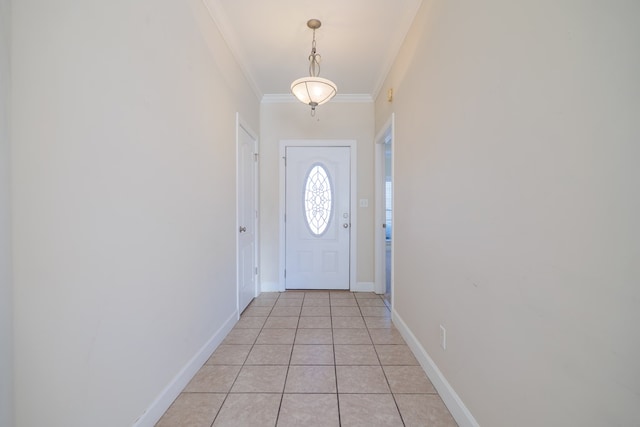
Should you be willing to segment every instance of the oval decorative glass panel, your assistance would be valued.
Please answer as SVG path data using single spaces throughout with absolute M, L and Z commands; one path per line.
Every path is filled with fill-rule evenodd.
M 323 234 L 327 227 L 331 218 L 332 206 L 332 189 L 329 177 L 325 168 L 320 164 L 314 164 L 311 168 L 307 175 L 304 194 L 304 205 L 305 215 L 308 227 L 314 235 L 319 236 Z

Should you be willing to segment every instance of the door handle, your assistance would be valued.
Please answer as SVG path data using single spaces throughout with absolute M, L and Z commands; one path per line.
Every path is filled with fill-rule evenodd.
M 344 223 L 343 226 L 343 228 L 348 228 L 349 226 L 349 224 L 348 223 Z
M 246 232 L 246 227 L 240 226 L 239 231 L 240 233 L 245 232 Z

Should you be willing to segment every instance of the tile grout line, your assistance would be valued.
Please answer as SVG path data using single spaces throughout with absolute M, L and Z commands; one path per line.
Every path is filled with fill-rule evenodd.
M 384 377 L 388 387 L 395 406 L 397 410 L 404 427 L 406 424 L 399 407 L 392 389 L 390 383 L 383 365 L 379 355 L 372 336 L 371 335 L 369 327 L 367 325 L 367 330 L 369 334 L 371 340 L 377 357 Z
M 285 378 L 282 387 L 282 392 L 280 396 L 280 400 L 275 420 L 274 427 L 277 426 L 284 396 L 284 391 L 286 386 L 292 354 L 295 341 L 295 337 L 297 333 L 297 326 L 299 321 L 299 317 L 296 326 L 296 331 L 294 334 L 294 342 L 291 347 L 291 352 L 289 356 L 289 362 L 287 366 L 287 370 L 285 374 Z M 274 304 L 274 308 L 275 307 L 283 294 L 279 294 L 278 298 Z M 270 315 L 265 322 L 269 319 Z
M 333 316 L 331 300 L 331 293 L 329 293 L 329 314 L 331 330 L 332 341 L 333 357 L 333 362 L 336 391 L 335 395 L 336 397 L 338 417 L 338 425 L 340 426 L 342 425 L 340 409 L 340 403 L 338 383 L 337 364 L 336 360 L 335 347 L 336 346 L 334 336 L 333 320 Z
M 291 351 L 289 355 L 289 360 L 287 366 L 287 371 L 285 375 L 285 379 L 282 388 L 282 392 L 280 400 L 280 404 L 279 404 L 277 413 L 274 427 L 277 426 L 279 419 L 287 383 L 289 373 L 291 365 L 293 350 L 295 345 L 296 337 L 297 339 L 298 328 L 300 320 L 302 309 L 303 304 L 306 297 L 306 292 L 302 299 L 303 299 L 302 303 L 300 307 L 300 312 L 298 315 L 298 321 L 297 319 L 293 340 L 291 347 Z M 280 299 L 280 295 L 278 299 Z
M 259 332 L 251 345 L 249 351 L 244 359 L 242 364 L 235 377 L 233 382 L 225 395 L 225 397 L 218 410 L 212 422 L 210 427 L 214 427 L 213 426 L 229 396 L 233 387 L 235 384 L 242 370 L 245 366 L 250 354 L 255 346 L 257 341 L 260 334 L 264 329 L 264 327 L 279 298 L 279 295 L 271 308 Z M 251 300 L 251 304 L 255 301 L 255 297 Z M 242 319 L 242 312 L 240 315 Z M 246 307 L 244 311 L 246 311 Z

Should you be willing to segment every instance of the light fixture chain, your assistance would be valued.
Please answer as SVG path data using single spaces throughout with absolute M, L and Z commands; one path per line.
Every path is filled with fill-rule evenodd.
M 320 65 L 318 59 L 317 60 L 318 54 L 316 53 L 316 49 L 315 28 L 313 31 L 312 49 L 309 58 L 310 63 L 309 66 L 309 72 L 310 76 L 315 77 L 319 76 L 320 72 Z
M 320 71 L 320 65 L 316 59 L 317 55 L 316 54 L 312 54 L 309 58 L 310 59 L 309 72 L 310 76 L 312 77 L 316 77 L 319 75 Z

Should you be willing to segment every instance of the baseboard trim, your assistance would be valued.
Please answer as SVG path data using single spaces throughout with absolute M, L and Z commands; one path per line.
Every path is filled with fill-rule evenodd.
M 352 286 L 351 285 L 350 291 L 355 292 L 374 292 L 375 288 L 375 284 L 372 282 L 358 282 Z M 280 283 L 276 282 L 262 282 L 260 286 L 261 292 L 282 292 L 283 288 L 281 287 Z
M 401 334 L 414 354 L 423 369 L 451 413 L 453 417 L 460 427 L 479 427 L 478 423 L 444 376 L 437 366 L 419 342 L 415 336 L 395 310 L 392 314 L 393 323 Z
M 147 410 L 139 417 L 133 425 L 133 427 L 153 427 L 159 420 L 166 411 L 193 377 L 209 358 L 213 352 L 219 345 L 236 323 L 238 318 L 237 309 L 213 335 L 205 344 L 187 363 L 151 404 Z
M 282 288 L 279 282 L 262 282 L 260 285 L 260 291 L 263 292 L 281 292 Z
M 374 292 L 375 286 L 376 285 L 372 282 L 357 282 L 355 285 L 351 286 L 351 291 L 354 292 Z

